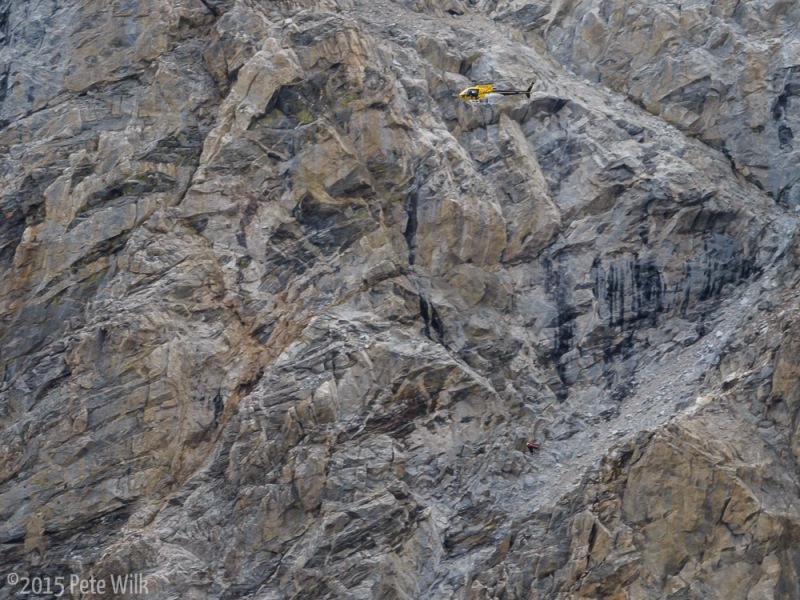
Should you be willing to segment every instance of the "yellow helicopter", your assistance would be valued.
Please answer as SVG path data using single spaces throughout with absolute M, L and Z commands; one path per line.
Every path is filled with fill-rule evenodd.
M 534 83 L 531 83 L 529 87 L 525 90 L 510 90 L 494 89 L 493 84 L 480 84 L 466 88 L 457 96 L 466 101 L 473 101 L 482 100 L 492 96 L 502 96 L 519 95 L 524 94 L 529 99 Z

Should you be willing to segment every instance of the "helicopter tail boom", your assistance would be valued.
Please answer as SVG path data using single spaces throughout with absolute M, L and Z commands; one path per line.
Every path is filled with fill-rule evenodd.
M 493 90 L 489 93 L 503 95 L 520 95 L 524 94 L 528 98 L 530 98 L 531 93 L 534 83 L 532 82 L 526 90 Z

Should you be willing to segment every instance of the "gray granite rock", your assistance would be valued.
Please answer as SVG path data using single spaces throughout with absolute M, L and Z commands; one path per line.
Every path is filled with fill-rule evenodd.
M 658 4 L 639 2 L 264 0 L 8 2 L 0 10 L 0 565 L 22 576 L 143 574 L 158 598 L 709 598 L 749 600 L 798 596 L 798 508 L 798 243 L 792 142 L 796 5 L 785 2 Z M 467 105 L 453 96 L 471 82 L 486 80 L 522 87 L 535 80 L 533 95 Z M 3 578 L 0 599 L 21 593 Z

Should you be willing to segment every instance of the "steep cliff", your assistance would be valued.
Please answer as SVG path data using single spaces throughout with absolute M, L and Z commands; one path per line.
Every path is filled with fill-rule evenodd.
M 792 132 L 800 123 L 800 7 L 791 0 L 648 2 L 641 0 L 0 0 L 0 452 L 0 597 L 16 597 L 5 573 L 33 576 L 143 574 L 153 598 L 763 599 L 800 597 L 800 326 L 797 156 Z M 525 86 L 536 79 L 533 95 L 468 105 L 453 96 L 473 81 Z M 542 445 L 534 455 L 524 450 L 530 438 Z

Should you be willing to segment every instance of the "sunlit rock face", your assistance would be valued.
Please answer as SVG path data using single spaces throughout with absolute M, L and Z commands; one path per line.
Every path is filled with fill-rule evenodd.
M 143 575 L 151 597 L 283 599 L 767 599 L 800 597 L 800 516 L 797 463 L 800 452 L 800 327 L 797 159 L 793 132 L 800 126 L 800 8 L 790 1 L 710 2 L 463 0 L 78 0 L 4 1 L 0 10 L 0 565 L 21 577 Z M 533 80 L 533 94 L 465 104 L 456 94 L 473 82 L 525 89 Z M 0 598 L 15 598 L 21 587 L 3 579 Z

